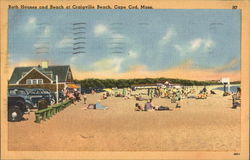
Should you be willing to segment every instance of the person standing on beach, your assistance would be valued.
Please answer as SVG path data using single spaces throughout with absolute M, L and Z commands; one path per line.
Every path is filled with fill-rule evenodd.
M 181 102 L 180 104 L 181 100 L 181 95 L 179 91 L 178 91 L 176 95 L 176 108 L 181 108 Z
M 85 105 L 87 102 L 87 98 L 86 94 L 83 95 L 84 103 Z
M 153 89 L 150 89 L 150 94 L 151 100 L 153 98 L 154 94 Z

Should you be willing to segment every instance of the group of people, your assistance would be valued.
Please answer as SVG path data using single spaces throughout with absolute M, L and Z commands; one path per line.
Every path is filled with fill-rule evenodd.
M 170 108 L 166 106 L 161 106 L 153 105 L 152 100 L 151 98 L 150 100 L 149 100 L 145 103 L 144 107 L 140 106 L 139 103 L 136 103 L 135 106 L 135 111 L 152 111 L 156 110 L 154 111 L 170 110 Z M 181 108 L 180 103 L 176 103 L 176 108 Z
M 81 100 L 80 95 L 80 91 L 79 91 L 76 89 L 71 89 L 68 88 L 64 89 L 64 98 L 65 96 L 67 100 L 68 99 L 72 101 L 74 105 L 76 103 L 74 102 L 79 102 Z
M 107 91 L 108 92 L 103 93 L 101 100 L 102 98 L 102 100 L 106 99 L 111 96 L 111 93 Z

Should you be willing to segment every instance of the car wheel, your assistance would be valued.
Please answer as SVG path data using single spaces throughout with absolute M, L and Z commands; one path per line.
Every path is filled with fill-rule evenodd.
M 50 105 L 54 105 L 55 103 L 55 99 L 51 99 L 50 104 Z
M 62 98 L 58 98 L 58 103 L 62 101 Z
M 15 107 L 8 110 L 8 120 L 12 122 L 19 121 L 21 121 L 23 117 L 22 118 L 22 113 L 20 109 L 17 107 Z

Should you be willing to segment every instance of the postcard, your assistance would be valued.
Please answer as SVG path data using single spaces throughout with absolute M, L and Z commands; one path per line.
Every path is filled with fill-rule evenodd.
M 154 1 L 150 0 L 140 1 L 55 1 L 28 1 L 6 0 L 1 2 L 1 159 L 163 159 L 248 159 L 249 155 L 249 35 L 250 28 L 249 1 Z

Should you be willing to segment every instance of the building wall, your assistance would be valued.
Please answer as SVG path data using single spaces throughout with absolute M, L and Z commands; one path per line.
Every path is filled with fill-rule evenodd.
M 36 70 L 32 70 L 29 74 L 24 77 L 19 83 L 20 84 L 26 84 L 26 80 L 29 79 L 43 79 L 43 83 L 46 84 L 47 83 L 51 83 L 50 80 L 49 80 L 43 75 L 37 71 Z

